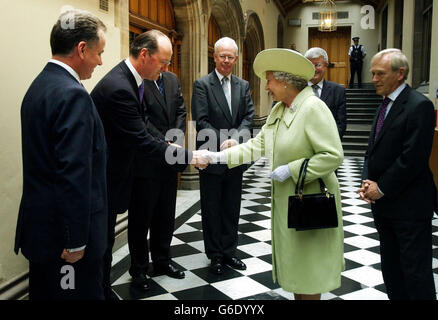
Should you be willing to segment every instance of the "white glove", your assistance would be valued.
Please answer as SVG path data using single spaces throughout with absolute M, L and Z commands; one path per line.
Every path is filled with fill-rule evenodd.
M 208 151 L 208 152 L 206 155 L 210 160 L 211 163 L 220 164 L 218 163 L 226 164 L 227 162 L 227 157 L 226 153 L 222 151 L 220 152 L 212 152 Z
M 285 181 L 285 180 L 291 176 L 291 173 L 287 164 L 277 167 L 270 175 L 271 179 L 281 182 Z

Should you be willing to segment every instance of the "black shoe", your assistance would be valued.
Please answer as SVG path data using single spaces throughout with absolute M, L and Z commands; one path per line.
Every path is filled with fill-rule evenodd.
M 246 265 L 239 259 L 235 257 L 231 257 L 233 258 L 228 258 L 224 259 L 224 262 L 228 265 L 234 269 L 242 270 L 246 270 Z
M 149 286 L 149 281 L 145 274 L 141 274 L 139 275 L 134 277 L 134 276 L 132 277 L 131 286 L 136 289 L 142 291 L 148 291 L 150 287 Z
M 182 279 L 185 278 L 185 273 L 181 270 L 177 268 L 170 263 L 169 264 L 161 267 L 155 267 L 154 265 L 154 274 L 155 276 L 164 274 L 172 278 L 178 279 Z
M 211 261 L 210 272 L 211 272 L 218 275 L 222 274 L 223 272 L 222 258 L 218 257 L 214 257 L 216 258 L 212 258 Z

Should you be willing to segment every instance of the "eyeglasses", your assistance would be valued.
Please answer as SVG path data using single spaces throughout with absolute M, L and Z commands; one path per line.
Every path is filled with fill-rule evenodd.
M 219 59 L 224 61 L 228 58 L 229 61 L 233 61 L 235 58 L 235 56 L 229 55 L 218 55 Z
M 320 68 L 324 66 L 324 64 L 320 63 L 316 63 L 318 64 L 314 64 L 315 69 L 316 68 Z

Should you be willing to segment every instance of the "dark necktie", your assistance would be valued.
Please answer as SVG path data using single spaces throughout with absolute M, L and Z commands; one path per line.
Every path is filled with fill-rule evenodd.
M 225 96 L 230 110 L 230 114 L 232 112 L 231 105 L 231 95 L 229 90 L 228 85 L 229 78 L 227 77 L 223 77 L 222 80 L 222 86 L 224 93 Z
M 162 96 L 164 97 L 164 89 L 162 76 L 160 76 L 156 81 L 158 88 Z
M 141 104 L 143 100 L 144 90 L 144 81 L 142 81 L 141 85 L 139 87 L 139 96 L 140 102 Z
M 379 115 L 376 126 L 375 135 L 374 139 L 376 140 L 379 133 L 383 125 L 385 118 L 386 111 L 388 106 L 391 101 L 392 100 L 387 97 L 383 100 L 380 110 Z
M 312 85 L 312 88 L 314 93 L 318 98 L 320 97 L 319 94 L 319 86 L 317 84 L 313 84 L 315 85 Z

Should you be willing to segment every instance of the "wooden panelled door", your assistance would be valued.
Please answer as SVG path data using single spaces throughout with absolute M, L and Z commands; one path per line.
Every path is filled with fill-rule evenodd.
M 181 35 L 178 34 L 175 29 L 175 22 L 173 6 L 170 0 L 129 0 L 130 42 L 134 39 L 136 35 L 140 34 L 148 30 L 155 29 L 159 30 L 166 34 L 171 40 L 173 47 L 173 54 L 171 64 L 169 67 L 169 71 L 174 72 L 180 79 L 180 57 Z
M 330 66 L 325 75 L 325 79 L 335 82 L 346 87 L 347 87 L 350 75 L 348 50 L 351 44 L 351 27 L 338 27 L 336 31 L 330 32 L 321 32 L 316 28 L 309 28 L 309 47 L 319 47 L 324 49 L 328 53 Z

